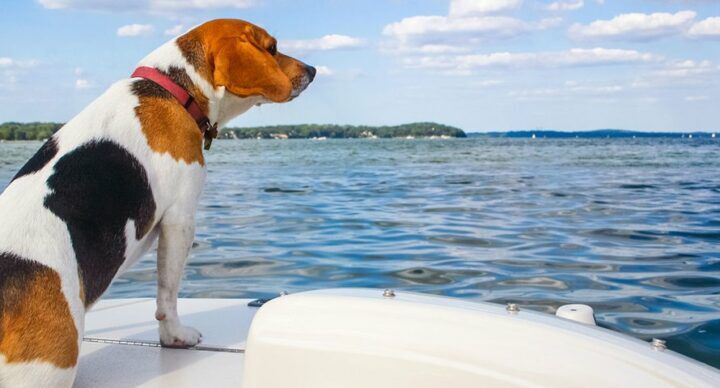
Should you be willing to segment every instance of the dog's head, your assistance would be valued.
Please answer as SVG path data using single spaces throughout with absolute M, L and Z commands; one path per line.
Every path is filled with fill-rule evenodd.
M 177 42 L 188 60 L 215 88 L 223 87 L 232 94 L 241 97 L 259 97 L 266 101 L 279 103 L 289 101 L 298 96 L 314 79 L 316 72 L 315 68 L 277 51 L 277 41 L 262 28 L 245 21 L 233 19 L 219 19 L 202 24 L 179 38 Z

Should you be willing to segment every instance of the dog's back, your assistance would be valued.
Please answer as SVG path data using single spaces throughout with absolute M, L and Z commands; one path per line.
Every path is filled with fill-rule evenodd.
M 123 121 L 122 116 L 133 114 L 137 99 L 132 97 L 129 80 L 119 82 L 46 142 L 18 173 L 0 196 L 0 331 L 0 386 L 68 386 L 72 381 L 82 335 L 84 313 L 103 293 L 128 256 L 138 256 L 145 250 L 138 246 L 152 229 L 156 206 L 145 168 L 132 144 L 145 145 L 138 128 L 116 128 Z M 45 367 L 47 373 L 37 373 Z M 125 238 L 129 232 L 133 238 Z

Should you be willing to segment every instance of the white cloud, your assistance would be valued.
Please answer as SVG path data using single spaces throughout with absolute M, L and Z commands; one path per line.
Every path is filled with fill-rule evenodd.
M 679 86 L 686 87 L 701 88 L 701 93 L 718 85 L 718 76 L 720 73 L 720 67 L 712 62 L 707 60 L 700 61 L 686 60 L 671 60 L 663 63 L 660 67 L 646 73 L 640 75 L 633 81 L 632 87 L 636 88 L 655 89 L 663 87 L 671 87 L 676 88 Z
M 132 24 L 123 26 L 117 29 L 117 36 L 122 37 L 133 37 L 147 35 L 151 34 L 154 30 L 154 26 L 147 24 Z
M 344 35 L 334 34 L 330 34 L 317 39 L 303 40 L 290 40 L 280 42 L 281 50 L 286 50 L 292 52 L 328 51 L 333 50 L 358 48 L 365 45 L 365 41 L 362 39 Z
M 86 89 L 90 88 L 91 86 L 90 82 L 86 79 L 78 78 L 75 83 L 75 88 L 79 90 Z
M 675 61 L 668 64 L 663 69 L 655 71 L 652 75 L 668 78 L 688 78 L 700 76 L 705 76 L 720 71 L 720 67 L 707 60 L 701 61 L 686 60 L 684 61 Z
M 511 10 L 517 8 L 522 4 L 522 0 L 453 0 L 450 2 L 449 15 L 455 17 L 462 17 L 472 15 L 484 14 Z
M 85 75 L 85 72 L 83 68 L 77 67 L 79 68 L 75 68 L 74 73 L 76 77 L 75 86 L 75 88 L 79 90 L 88 89 L 93 87 L 92 83 L 89 81 Z
M 316 66 L 317 74 L 317 75 L 322 76 L 330 76 L 335 74 L 335 72 L 333 70 L 326 66 Z
M 186 9 L 199 9 L 222 8 L 247 8 L 256 4 L 256 0 L 150 0 L 151 6 L 157 9 L 173 9 L 177 10 Z
M 632 50 L 597 48 L 589 49 L 576 48 L 565 51 L 545 52 L 530 52 L 520 53 L 500 52 L 496 53 L 433 57 L 427 56 L 418 58 L 406 59 L 404 63 L 407 67 L 462 71 L 468 71 L 474 69 L 492 67 L 541 68 L 612 65 L 651 62 L 661 60 L 657 55 Z
M 181 23 L 170 28 L 165 30 L 164 33 L 165 35 L 174 36 L 178 35 L 184 32 L 184 27 Z
M 600 97 L 618 94 L 626 90 L 624 86 L 616 84 L 604 85 L 582 85 L 575 82 L 567 82 L 561 87 L 551 87 L 519 90 L 509 91 L 508 96 L 520 99 L 520 100 L 543 99 L 550 97 L 555 98 L 564 98 L 574 96 L 593 96 Z
M 441 16 L 413 16 L 385 26 L 382 33 L 392 41 L 384 43 L 384 47 L 403 52 L 436 52 L 440 53 L 466 51 L 477 45 L 490 39 L 509 38 L 534 31 L 543 30 L 557 26 L 563 20 L 559 18 L 549 18 L 534 22 L 527 22 L 516 18 L 501 16 L 466 17 L 460 18 Z
M 484 36 L 489 37 L 502 37 L 513 36 L 532 28 L 529 24 L 519 19 L 501 16 L 495 16 L 460 18 L 453 18 L 442 16 L 416 16 L 406 18 L 386 26 L 383 31 L 384 35 L 406 41 L 412 39 L 437 39 L 445 35 L 468 35 L 476 38 Z
M 720 17 L 711 17 L 694 24 L 689 30 L 687 34 L 691 37 L 698 38 L 709 37 L 716 38 L 720 38 Z
M 29 60 L 19 61 L 9 57 L 0 57 L 0 68 L 26 68 L 35 66 L 38 62 L 35 60 Z
M 547 5 L 545 8 L 551 11 L 565 11 L 578 10 L 584 6 L 584 0 L 575 0 L 573 1 L 556 1 Z
M 651 14 L 635 13 L 621 14 L 610 20 L 596 20 L 588 25 L 574 24 L 570 29 L 570 34 L 577 38 L 607 38 L 639 40 L 653 39 L 681 33 L 688 28 L 696 16 L 695 11 L 681 11 L 674 14 L 668 13 L 655 13 Z
M 201 9 L 236 8 L 247 8 L 256 4 L 256 0 L 126 0 L 122 1 L 114 0 L 37 0 L 37 2 L 47 9 L 72 9 L 114 11 L 171 11 Z

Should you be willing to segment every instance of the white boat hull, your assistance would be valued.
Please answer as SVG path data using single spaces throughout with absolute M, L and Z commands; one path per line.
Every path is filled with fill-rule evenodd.
M 147 299 L 101 301 L 88 316 L 76 387 L 155 386 L 190 387 L 202 386 L 259 388 L 264 387 L 455 387 L 526 386 L 540 387 L 587 386 L 661 386 L 720 387 L 720 373 L 711 367 L 644 342 L 600 328 L 530 311 L 508 312 L 504 306 L 409 293 L 386 297 L 379 290 L 347 289 L 315 291 L 276 298 L 259 309 L 246 306 L 249 300 L 183 299 L 179 304 L 183 322 L 204 332 L 203 346 L 192 350 L 164 349 L 157 345 L 157 323 L 153 320 L 154 301 Z

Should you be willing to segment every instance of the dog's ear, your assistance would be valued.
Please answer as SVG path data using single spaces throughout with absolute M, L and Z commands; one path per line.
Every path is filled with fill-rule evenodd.
M 293 87 L 291 81 L 279 66 L 273 55 L 242 38 L 234 37 L 224 39 L 214 57 L 214 76 L 215 86 L 223 86 L 232 93 L 242 97 L 261 96 L 273 102 L 285 102 L 290 98 Z

